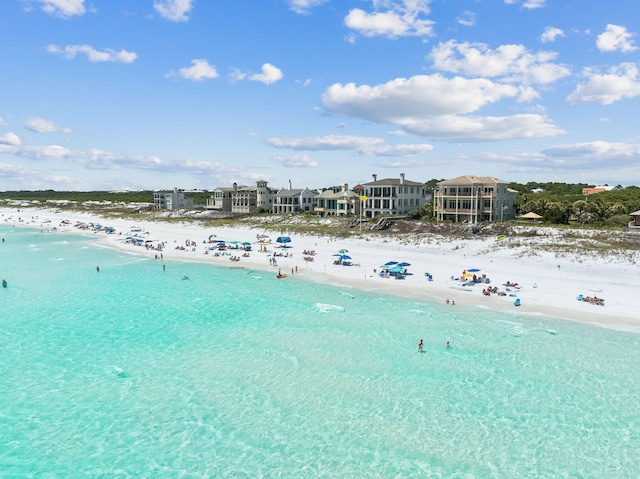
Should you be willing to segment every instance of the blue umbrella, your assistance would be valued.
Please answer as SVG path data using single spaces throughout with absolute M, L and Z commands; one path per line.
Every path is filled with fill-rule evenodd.
M 480 270 L 481 269 L 473 268 L 472 269 L 468 269 L 465 271 L 473 273 L 475 272 L 479 272 Z
M 411 266 L 411 264 L 406 262 L 401 262 L 400 264 L 399 262 L 397 266 L 402 267 L 406 267 Z
M 398 264 L 398 262 L 396 261 L 390 261 L 384 264 L 387 266 L 390 266 Z
M 291 238 L 287 236 L 281 236 L 277 238 L 276 242 L 278 243 L 285 244 L 291 242 Z

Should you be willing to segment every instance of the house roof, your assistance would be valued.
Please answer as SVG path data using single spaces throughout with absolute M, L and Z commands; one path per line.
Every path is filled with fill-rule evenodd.
M 473 184 L 509 184 L 509 182 L 492 177 L 488 176 L 482 176 L 465 175 L 447 180 L 442 181 L 437 183 L 437 185 L 450 185 Z
M 385 186 L 389 185 L 394 186 L 424 186 L 424 183 L 407 180 L 405 179 L 404 181 L 399 178 L 388 178 L 384 179 L 371 182 L 365 183 L 364 186 Z
M 277 196 L 284 197 L 289 197 L 298 196 L 302 193 L 303 189 L 282 189 L 277 192 Z
M 328 189 L 318 194 L 318 199 L 330 199 L 353 198 L 359 198 L 359 195 L 350 190 L 344 191 L 341 190 L 336 192 L 330 189 Z
M 636 211 L 632 213 L 630 213 L 630 216 L 640 216 L 640 210 L 639 210 L 637 211 Z

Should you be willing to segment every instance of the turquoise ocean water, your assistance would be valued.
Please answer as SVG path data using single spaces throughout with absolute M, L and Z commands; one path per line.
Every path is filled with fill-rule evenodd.
M 640 472 L 640 335 L 544 318 L 524 317 L 481 309 L 406 300 L 305 282 L 295 277 L 277 281 L 272 273 L 184 263 L 156 261 L 101 248 L 86 238 L 0 225 L 0 274 L 9 284 L 0 294 L 0 478 L 168 477 L 273 478 L 639 478 Z M 417 340 L 424 338 L 426 353 L 417 353 Z

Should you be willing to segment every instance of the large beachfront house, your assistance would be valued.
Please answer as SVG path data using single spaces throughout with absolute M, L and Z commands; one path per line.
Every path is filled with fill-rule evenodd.
M 154 191 L 154 207 L 160 209 L 166 209 L 170 210 L 179 209 L 189 209 L 193 208 L 193 199 L 185 197 L 184 192 L 174 188 L 173 191 Z
M 233 195 L 238 185 L 234 185 L 234 187 L 219 187 L 213 190 L 211 196 L 207 200 L 206 209 L 210 210 L 214 210 L 220 212 L 231 212 L 231 208 Z
M 515 204 L 517 191 L 508 188 L 508 182 L 491 177 L 465 176 L 455 178 L 437 183 L 437 189 L 434 193 L 434 214 L 438 221 L 444 221 L 465 222 L 474 224 L 484 221 L 507 221 L 515 218 Z
M 292 213 L 306 211 L 313 212 L 316 205 L 316 198 L 318 193 L 308 189 L 309 188 L 299 189 L 292 189 L 290 184 L 288 189 L 281 188 L 275 195 L 272 207 L 273 214 Z
M 243 213 L 252 213 L 257 209 L 262 209 L 266 211 L 271 211 L 276 190 L 268 187 L 267 181 L 261 180 L 256 182 L 256 186 L 239 186 L 235 183 L 230 187 L 222 187 L 216 188 L 211 196 L 207 201 L 206 209 L 215 210 L 220 212 Z
M 360 208 L 361 202 L 360 195 L 348 189 L 348 185 L 345 183 L 339 188 L 331 188 L 324 191 L 317 195 L 316 200 L 317 206 L 313 210 L 321 216 L 356 216 L 360 214 Z
M 367 218 L 372 218 L 383 214 L 400 215 L 418 209 L 431 199 L 424 183 L 406 180 L 403 172 L 399 178 L 390 178 L 378 180 L 377 175 L 373 174 L 373 181 L 363 185 L 364 189 L 364 195 L 367 199 L 364 201 L 363 212 L 363 216 Z

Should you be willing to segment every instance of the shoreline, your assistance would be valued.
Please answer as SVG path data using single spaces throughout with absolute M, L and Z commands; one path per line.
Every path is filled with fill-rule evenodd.
M 622 264 L 591 256 L 574 262 L 571 257 L 559 258 L 544 249 L 546 237 L 529 239 L 535 244 L 515 248 L 509 238 L 499 243 L 487 238 L 430 238 L 407 245 L 407 237 L 390 240 L 377 238 L 373 235 L 364 239 L 345 239 L 326 236 L 291 235 L 291 248 L 282 249 L 275 241 L 277 234 L 269 234 L 273 243 L 266 245 L 267 252 L 260 252 L 256 236 L 265 232 L 241 224 L 209 230 L 198 225 L 145 221 L 134 221 L 143 238 L 148 238 L 154 244 L 165 242 L 162 252 L 124 242 L 132 228 L 133 220 L 109 219 L 97 215 L 78 212 L 62 212 L 41 208 L 0 208 L 0 220 L 17 227 L 46 228 L 52 233 L 72 233 L 95 238 L 96 244 L 123 252 L 155 259 L 155 255 L 162 253 L 162 261 L 196 262 L 228 267 L 273 271 L 275 276 L 279 269 L 290 276 L 287 280 L 299 279 L 373 293 L 380 293 L 413 300 L 434 302 L 450 300 L 459 305 L 509 312 L 525 317 L 532 316 L 572 321 L 627 332 L 640 333 L 640 320 L 634 312 L 640 311 L 640 300 L 633 282 L 638 268 L 633 264 Z M 230 255 L 214 256 L 209 240 L 214 234 L 219 240 L 251 242 L 252 250 L 247 257 L 242 257 L 243 250 L 232 250 L 231 255 L 240 256 L 240 261 L 229 261 Z M 383 278 L 378 274 L 382 265 L 389 261 L 409 262 L 405 279 Z M 486 275 L 490 282 L 459 289 L 460 281 L 451 281 L 470 268 L 479 269 L 478 275 Z M 75 227 L 75 223 L 100 223 L 115 228 L 115 233 L 96 232 Z M 348 250 L 353 266 L 334 265 L 335 255 L 342 249 Z M 605 307 L 576 300 L 580 294 L 605 298 Z M 507 296 L 482 295 L 484 287 L 496 287 Z M 277 267 L 269 264 L 274 252 L 284 254 L 276 257 Z M 517 283 L 519 287 L 506 289 L 506 282 Z M 315 255 L 304 255 L 302 251 L 315 251 Z M 514 306 L 515 299 L 520 299 L 522 305 Z M 175 248 L 189 244 L 183 249 Z

